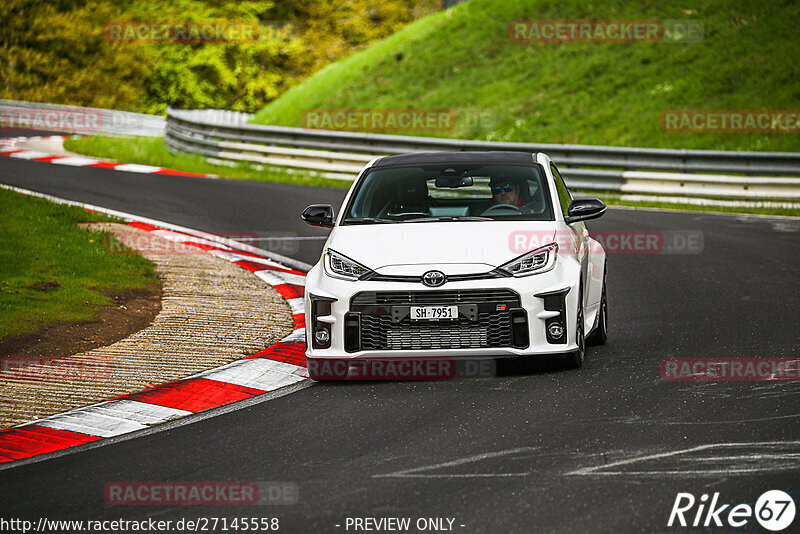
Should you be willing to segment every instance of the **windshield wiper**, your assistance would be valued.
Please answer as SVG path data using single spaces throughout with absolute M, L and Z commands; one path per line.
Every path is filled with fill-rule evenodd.
M 472 216 L 437 216 L 435 217 L 424 217 L 418 218 L 408 219 L 402 222 L 439 222 L 462 221 L 490 221 L 494 219 L 488 217 Z
M 361 224 L 384 223 L 396 223 L 400 221 L 381 218 L 371 217 L 364 217 L 362 218 L 348 218 L 344 219 L 344 223 Z

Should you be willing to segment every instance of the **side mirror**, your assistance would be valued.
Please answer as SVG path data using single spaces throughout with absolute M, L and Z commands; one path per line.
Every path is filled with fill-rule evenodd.
M 330 228 L 334 228 L 334 212 L 331 205 L 323 204 L 314 204 L 307 207 L 302 213 L 302 219 L 307 223 L 313 226 L 317 226 L 321 227 Z
M 566 219 L 567 224 L 598 218 L 604 214 L 607 208 L 605 204 L 601 200 L 592 198 L 583 198 L 581 199 L 575 199 L 571 202 Z

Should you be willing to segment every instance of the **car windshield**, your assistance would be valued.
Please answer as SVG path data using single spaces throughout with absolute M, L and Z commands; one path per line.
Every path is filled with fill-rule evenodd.
M 343 224 L 369 224 L 448 221 L 508 220 L 553 221 L 553 212 L 546 181 L 540 167 L 535 165 L 470 164 L 460 165 L 439 164 L 380 168 L 371 169 L 362 179 L 345 212 Z

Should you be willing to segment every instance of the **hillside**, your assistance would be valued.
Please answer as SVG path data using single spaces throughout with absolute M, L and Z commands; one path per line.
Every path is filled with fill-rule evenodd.
M 63 0 L 48 2 L 41 0 L 5 0 L 0 3 L 0 53 L 0 98 L 99 107 L 161 114 L 167 106 L 190 108 L 216 108 L 255 111 L 318 69 L 396 31 L 409 22 L 438 8 L 437 0 L 317 0 L 248 1 L 212 0 L 174 0 L 168 3 L 145 0 Z
M 454 111 L 456 127 L 437 131 L 390 131 L 400 133 L 489 140 L 679 148 L 800 151 L 800 130 L 792 133 L 668 132 L 661 128 L 662 113 L 669 110 L 800 110 L 800 39 L 795 26 L 800 17 L 800 4 L 790 1 L 761 3 L 731 0 L 702 0 L 698 2 L 611 1 L 591 4 L 577 0 L 473 0 L 421 19 L 367 49 L 329 65 L 261 110 L 253 122 L 292 126 L 308 126 L 303 114 L 310 110 L 432 109 Z M 514 42 L 509 35 L 509 22 L 534 19 L 669 20 L 700 21 L 703 26 L 703 39 L 696 42 L 566 42 L 554 43 Z

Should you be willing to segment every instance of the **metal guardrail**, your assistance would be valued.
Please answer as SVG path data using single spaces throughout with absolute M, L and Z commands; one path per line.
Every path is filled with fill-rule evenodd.
M 0 99 L 0 124 L 3 129 L 18 130 L 23 134 L 26 129 L 41 130 L 49 130 L 69 133 L 143 136 L 165 136 L 166 118 L 159 116 L 113 110 Z
M 332 131 L 249 124 L 250 114 L 226 110 L 167 110 L 167 117 L 112 110 L 0 99 L 0 128 L 19 128 L 113 135 L 163 136 L 170 150 L 202 154 L 211 159 L 224 162 L 241 162 L 318 172 L 324 176 L 352 180 L 366 163 L 378 155 L 419 152 L 504 150 L 548 153 L 557 163 L 568 184 L 577 189 L 611 191 L 629 194 L 678 195 L 691 198 L 714 197 L 755 200 L 800 200 L 800 152 L 745 152 L 661 149 L 529 143 L 513 143 Z M 78 120 L 91 124 L 75 125 Z
M 556 161 L 569 185 L 576 188 L 634 193 L 757 199 L 800 199 L 800 153 L 706 151 L 571 145 L 496 142 L 318 130 L 288 127 L 247 124 L 243 119 L 248 115 L 214 110 L 168 110 L 165 141 L 171 150 L 199 153 L 210 158 L 316 171 L 331 177 L 353 179 L 363 165 L 377 155 L 417 152 L 503 150 L 546 153 Z

